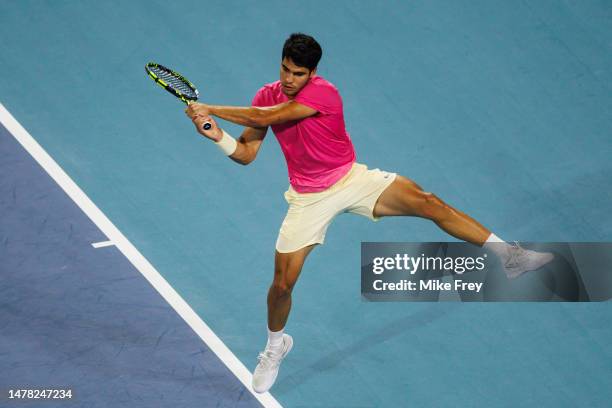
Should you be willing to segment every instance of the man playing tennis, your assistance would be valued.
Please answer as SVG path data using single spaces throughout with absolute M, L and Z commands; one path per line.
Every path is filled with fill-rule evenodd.
M 269 127 L 271 127 L 286 158 L 290 185 L 284 196 L 290 206 L 280 229 L 276 245 L 274 278 L 268 293 L 268 341 L 253 375 L 253 389 L 257 392 L 265 392 L 274 384 L 282 360 L 292 348 L 293 338 L 283 333 L 291 306 L 291 294 L 306 258 L 316 244 L 323 244 L 328 227 L 336 215 L 346 212 L 362 215 L 375 221 L 384 216 L 414 216 L 430 219 L 446 232 L 454 237 L 489 249 L 499 256 L 509 278 L 515 278 L 528 271 L 537 269 L 554 258 L 552 254 L 535 252 L 505 243 L 478 222 L 462 212 L 451 207 L 433 194 L 424 191 L 414 182 L 402 176 L 368 167 L 357 162 L 352 142 L 345 128 L 342 100 L 335 86 L 315 73 L 322 54 L 321 47 L 313 37 L 296 32 L 284 42 L 279 81 L 265 85 L 257 92 L 250 107 L 232 107 L 193 103 L 186 110 L 199 133 L 215 142 L 233 161 L 245 165 L 254 160 Z M 235 140 L 218 126 L 211 116 L 215 116 L 246 127 L 239 139 Z M 210 130 L 202 130 L 205 123 L 212 123 Z

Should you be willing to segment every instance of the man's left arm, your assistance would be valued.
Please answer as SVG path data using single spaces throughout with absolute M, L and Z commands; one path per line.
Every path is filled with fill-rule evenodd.
M 222 106 L 210 105 L 198 103 L 191 103 L 186 110 L 187 114 L 191 117 L 201 114 L 203 115 L 210 114 L 231 122 L 244 126 L 260 128 L 269 126 L 302 119 L 315 115 L 318 111 L 312 108 L 293 101 L 288 101 L 280 104 L 268 107 L 244 107 Z

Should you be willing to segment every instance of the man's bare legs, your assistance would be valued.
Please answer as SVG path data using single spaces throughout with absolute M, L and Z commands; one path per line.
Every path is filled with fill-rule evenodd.
M 432 220 L 443 230 L 449 234 L 464 241 L 480 246 L 484 245 L 499 257 L 506 273 L 509 278 L 516 278 L 526 272 L 538 269 L 553 259 L 553 253 L 541 253 L 524 249 L 517 245 L 513 246 L 506 243 L 493 234 L 478 222 L 464 213 L 450 206 L 433 194 L 422 190 L 420 186 L 405 177 L 398 176 L 392 184 L 379 197 L 374 209 L 374 215 L 379 217 L 388 216 L 415 216 Z
M 294 286 L 299 276 L 305 260 L 307 256 L 313 249 L 314 245 L 309 246 L 290 253 L 280 253 L 276 250 L 275 259 L 275 266 L 273 282 L 269 289 L 267 298 L 268 310 L 268 326 L 271 331 L 279 331 L 285 327 L 291 307 L 291 294 Z
M 422 188 L 412 181 L 404 177 L 398 175 L 394 181 L 379 197 L 374 209 L 374 215 L 378 217 L 391 216 L 415 216 L 432 220 L 442 229 L 449 234 L 457 238 L 477 245 L 482 246 L 491 234 L 489 230 L 468 215 L 450 206 L 433 194 L 422 190 Z
M 283 331 L 291 308 L 291 295 L 307 256 L 313 250 L 314 244 L 290 253 L 281 253 L 276 250 L 274 276 L 272 284 L 269 289 L 267 301 L 268 305 L 268 341 L 265 349 L 259 356 L 259 363 L 254 371 L 252 385 L 253 389 L 257 392 L 266 392 L 274 383 L 278 374 L 280 363 L 293 347 L 293 338 Z

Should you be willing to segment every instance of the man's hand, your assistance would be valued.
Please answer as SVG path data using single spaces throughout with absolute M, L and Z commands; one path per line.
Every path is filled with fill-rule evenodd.
M 202 103 L 192 102 L 191 102 L 186 109 L 185 112 L 189 117 L 193 119 L 194 117 L 198 115 L 203 116 L 208 116 L 209 114 L 209 109 L 207 105 Z
M 220 141 L 223 136 L 222 130 L 219 128 L 213 118 L 207 115 L 200 115 L 198 114 L 192 117 L 192 121 L 194 124 L 198 133 L 210 139 L 215 142 Z M 211 128 L 207 130 L 204 130 L 204 124 L 208 122 L 211 124 Z

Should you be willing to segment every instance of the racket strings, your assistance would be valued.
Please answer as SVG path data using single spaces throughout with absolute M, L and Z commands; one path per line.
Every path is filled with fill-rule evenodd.
M 153 66 L 155 67 L 150 67 L 151 72 L 153 72 L 158 78 L 164 82 L 169 86 L 180 93 L 184 95 L 185 97 L 194 99 L 198 96 L 195 90 L 192 85 L 187 82 L 183 77 L 175 73 L 163 68 L 158 66 Z

